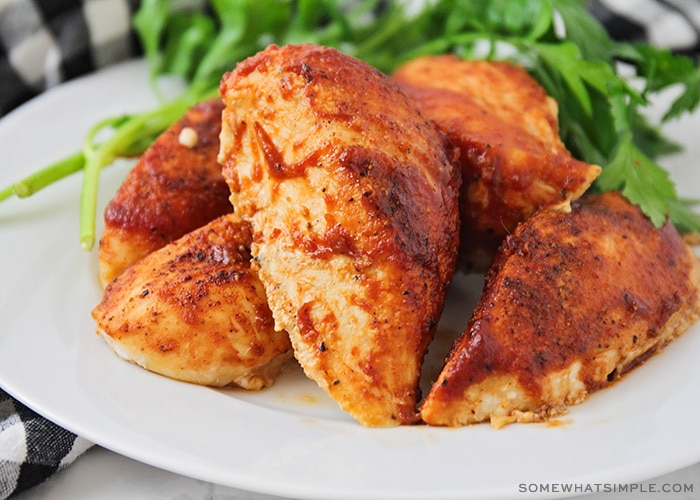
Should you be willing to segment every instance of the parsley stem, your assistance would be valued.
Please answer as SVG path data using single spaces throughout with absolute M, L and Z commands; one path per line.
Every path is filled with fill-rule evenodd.
M 14 193 L 21 198 L 30 196 L 49 185 L 82 169 L 84 164 L 84 157 L 82 152 L 77 152 L 41 170 L 30 175 L 13 186 Z
M 151 142 L 171 124 L 181 117 L 199 98 L 198 94 L 187 93 L 160 107 L 151 111 L 104 120 L 93 127 L 86 137 L 82 153 L 85 159 L 83 182 L 80 206 L 80 244 L 82 249 L 88 251 L 93 248 L 95 241 L 95 227 L 98 189 L 100 172 L 103 167 L 112 163 L 116 158 L 134 154 L 143 145 Z M 112 128 L 113 132 L 111 136 L 99 144 L 95 144 L 95 137 L 106 128 Z
M 0 190 L 0 201 L 2 201 L 11 197 L 14 193 L 13 186 L 9 186 Z
M 82 152 L 78 152 L 51 164 L 40 170 L 33 173 L 21 180 L 3 189 L 0 193 L 0 201 L 4 200 L 14 195 L 20 198 L 25 198 L 32 195 L 51 184 L 82 169 L 84 164 L 84 158 Z

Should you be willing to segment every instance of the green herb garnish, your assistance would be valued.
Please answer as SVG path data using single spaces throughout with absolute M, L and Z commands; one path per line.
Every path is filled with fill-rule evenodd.
M 674 184 L 656 159 L 680 148 L 661 133 L 659 124 L 651 124 L 642 114 L 650 96 L 675 85 L 682 89 L 662 118 L 666 121 L 696 109 L 700 98 L 700 68 L 691 59 L 645 44 L 614 42 L 589 12 L 583 0 L 427 0 L 420 5 L 410 1 L 354 0 L 212 0 L 206 8 L 192 12 L 177 10 L 171 0 L 145 0 L 134 17 L 155 90 L 160 76 L 177 74 L 186 82 L 186 89 L 181 95 L 146 112 L 108 119 L 96 125 L 87 135 L 83 150 L 1 191 L 0 200 L 13 195 L 26 196 L 73 172 L 85 170 L 81 201 L 81 246 L 89 250 L 93 245 L 99 171 L 119 157 L 139 155 L 168 126 L 181 117 L 192 104 L 215 95 L 221 76 L 239 61 L 273 44 L 308 42 L 335 47 L 388 73 L 404 62 L 421 55 L 453 53 L 465 58 L 512 60 L 524 66 L 559 104 L 560 136 L 576 157 L 604 168 L 592 189 L 602 191 L 619 190 L 659 227 L 669 218 L 680 231 L 700 232 L 700 218 L 692 209 L 692 201 L 679 199 Z M 96 144 L 94 137 L 111 129 L 108 139 Z M 624 74 L 618 69 L 621 62 L 626 66 Z

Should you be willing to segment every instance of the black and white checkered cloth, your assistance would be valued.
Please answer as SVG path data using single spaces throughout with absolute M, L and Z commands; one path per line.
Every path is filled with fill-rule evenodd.
M 69 464 L 93 444 L 42 417 L 0 390 L 0 498 L 6 498 L 11 494 L 23 491 L 41 482 Z
M 613 38 L 623 40 L 648 42 L 658 46 L 668 48 L 676 53 L 688 55 L 697 58 L 700 53 L 700 0 L 591 0 L 589 4 L 591 12 L 604 24 Z
M 141 50 L 129 21 L 139 4 L 138 0 L 0 0 L 0 117 L 45 90 L 64 81 L 137 55 Z M 0 389 L 0 500 L 36 485 L 68 465 L 91 446 L 89 442 L 43 418 L 14 399 Z M 681 53 L 697 55 L 700 51 L 700 0 L 592 0 L 589 4 L 591 10 L 604 24 L 614 38 L 640 41 L 645 40 Z
M 130 19 L 139 2 L 134 0 L 0 0 L 0 115 L 6 114 L 10 110 L 47 89 L 61 82 L 104 67 L 133 56 L 138 52 L 139 47 Z

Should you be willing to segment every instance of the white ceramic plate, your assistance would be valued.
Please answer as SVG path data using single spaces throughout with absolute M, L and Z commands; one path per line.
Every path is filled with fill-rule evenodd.
M 286 373 L 274 388 L 256 394 L 214 390 L 168 380 L 119 360 L 95 334 L 89 310 L 100 300 L 96 254 L 81 252 L 78 242 L 78 203 L 81 179 L 79 175 L 60 182 L 29 201 L 10 200 L 0 205 L 0 386 L 48 418 L 105 447 L 138 460 L 185 475 L 233 487 L 284 496 L 315 498 L 477 499 L 522 497 L 522 491 L 538 484 L 624 484 L 654 477 L 700 461 L 700 368 L 700 332 L 697 327 L 614 386 L 574 408 L 556 426 L 545 424 L 513 425 L 497 431 L 486 424 L 452 430 L 420 426 L 389 429 L 364 429 L 338 410 L 330 400 L 296 370 Z M 0 120 L 0 185 L 4 186 L 30 172 L 77 149 L 88 127 L 104 117 L 153 106 L 143 62 L 134 61 L 58 87 Z M 667 162 L 684 195 L 698 194 L 699 173 L 690 169 L 699 155 L 700 118 L 695 117 L 673 125 L 672 135 L 689 146 L 685 155 Z M 480 286 L 479 279 L 459 279 L 454 285 L 441 331 L 453 335 L 464 325 Z M 104 171 L 100 210 L 115 191 L 131 163 L 122 161 Z

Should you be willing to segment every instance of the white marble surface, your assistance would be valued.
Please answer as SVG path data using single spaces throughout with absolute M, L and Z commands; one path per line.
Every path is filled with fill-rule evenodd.
M 279 498 L 258 493 L 248 492 L 209 483 L 175 474 L 135 461 L 99 447 L 92 447 L 73 464 L 43 484 L 14 498 L 18 500 L 70 499 L 75 500 L 171 499 L 176 500 L 273 500 Z M 700 499 L 700 463 L 671 474 L 651 479 L 635 485 L 636 492 L 595 493 L 573 497 L 582 500 L 689 500 Z M 521 494 L 515 491 L 512 498 L 535 499 L 545 496 L 527 492 Z M 684 492 L 653 492 L 666 487 L 679 487 L 693 490 Z M 550 494 L 547 498 L 558 498 Z

